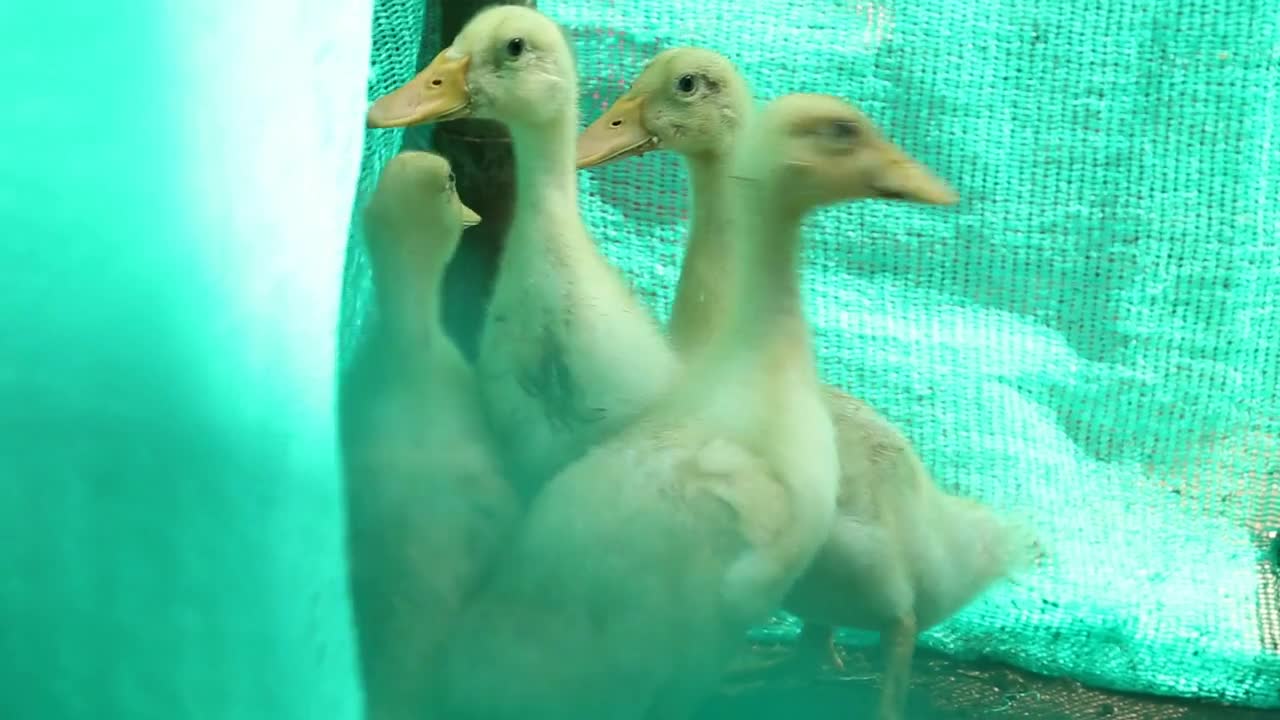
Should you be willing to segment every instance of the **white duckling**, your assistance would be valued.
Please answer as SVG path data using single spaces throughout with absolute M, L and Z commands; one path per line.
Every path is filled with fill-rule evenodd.
M 375 102 L 367 115 L 370 127 L 390 127 L 469 116 L 497 119 L 511 131 L 516 167 L 516 205 L 482 335 L 477 366 L 489 414 L 513 475 L 529 496 L 563 466 L 648 406 L 670 383 L 678 366 L 657 324 L 617 270 L 599 253 L 579 214 L 575 165 L 578 88 L 572 52 L 559 26 L 533 9 L 500 5 L 477 14 L 427 68 L 401 88 Z
M 430 677 L 423 669 L 432 661 L 465 602 L 484 577 L 516 523 L 520 509 L 516 493 L 499 472 L 499 461 L 486 425 L 473 372 L 443 329 L 440 304 L 442 275 L 465 227 L 481 220 L 457 198 L 448 160 L 432 153 L 407 152 L 394 157 L 384 169 L 363 216 L 376 296 L 376 314 L 341 384 L 339 417 L 347 486 L 350 571 L 367 715 L 372 720 L 420 719 Z
M 895 717 L 904 700 L 915 634 L 958 611 L 998 578 L 1023 566 L 1035 542 L 1020 528 L 1006 523 L 978 502 L 946 495 L 937 487 L 905 435 L 870 406 L 834 387 L 824 386 L 824 400 L 833 418 L 841 469 L 838 520 L 829 543 L 784 604 L 805 621 L 800 643 L 805 652 L 826 651 L 834 664 L 843 667 L 834 643 L 834 624 L 881 631 L 889 655 L 881 717 Z M 734 216 L 746 210 L 729 199 L 730 156 L 752 103 L 746 82 L 726 57 L 700 48 L 675 48 L 656 55 L 624 95 L 583 133 L 579 142 L 579 167 L 589 167 L 663 148 L 678 153 L 686 161 L 692 188 L 692 216 L 688 244 L 669 327 L 673 346 L 688 359 L 703 349 L 727 319 L 732 286 L 726 270 Z M 871 187 L 865 198 L 895 198 L 935 204 L 952 204 L 957 196 L 941 182 L 902 184 L 887 176 Z M 875 129 L 862 118 L 863 142 L 881 142 Z
M 735 268 L 726 321 L 710 344 L 657 405 L 555 477 L 535 501 L 515 547 L 465 617 L 447 652 L 439 717 L 454 719 L 616 720 L 685 718 L 711 692 L 751 626 L 768 618 L 830 535 L 839 481 L 831 419 L 820 395 L 800 293 L 800 221 L 812 208 L 897 187 L 909 195 L 941 192 L 938 181 L 873 131 L 852 106 L 826 96 L 790 96 L 768 105 L 741 143 L 731 200 L 741 209 L 739 230 L 729 236 L 729 261 Z
M 754 106 L 749 85 L 724 56 L 704 48 L 684 47 L 665 50 L 654 57 L 634 81 L 628 91 L 578 138 L 577 167 L 590 168 L 661 149 L 677 151 L 687 165 L 691 187 L 691 216 L 686 253 L 678 282 L 667 330 L 672 347 L 685 359 L 693 356 L 707 345 L 727 318 L 732 285 L 725 272 L 731 242 L 728 227 L 736 208 L 730 207 L 727 176 L 733 145 Z

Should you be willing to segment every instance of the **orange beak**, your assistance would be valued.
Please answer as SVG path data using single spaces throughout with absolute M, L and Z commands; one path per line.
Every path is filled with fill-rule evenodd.
M 464 228 L 474 226 L 480 224 L 481 218 L 477 213 L 467 206 L 459 201 L 458 205 L 459 207 L 461 221 Z
M 430 64 L 408 82 L 390 93 L 377 99 L 368 110 L 366 124 L 370 128 L 390 128 L 450 120 L 468 116 L 470 99 L 466 83 L 466 77 L 470 56 L 451 57 L 447 48 L 434 58 Z
M 958 195 L 947 183 L 936 176 L 922 164 L 888 141 L 883 141 L 881 152 L 883 156 L 882 165 L 871 181 L 871 186 L 877 197 L 904 200 L 936 205 L 952 205 L 958 202 Z
M 643 117 L 644 98 L 625 96 L 620 99 L 582 133 L 577 142 L 577 168 L 586 168 L 605 164 L 628 157 L 641 155 L 659 147 L 659 139 L 644 126 Z

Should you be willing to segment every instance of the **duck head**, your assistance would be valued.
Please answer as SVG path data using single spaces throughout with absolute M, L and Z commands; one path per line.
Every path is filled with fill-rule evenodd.
M 367 113 L 367 126 L 373 128 L 401 127 L 468 117 L 495 119 L 510 125 L 540 125 L 562 115 L 566 107 L 576 110 L 577 79 L 572 50 L 564 32 L 555 22 L 535 10 L 518 6 L 493 6 L 471 19 L 449 46 L 440 52 L 425 69 L 399 88 L 377 99 Z
M 661 149 L 670 150 L 687 157 L 720 157 L 727 154 L 752 108 L 752 97 L 747 83 L 729 60 L 716 52 L 700 48 L 685 47 L 666 50 L 654 57 L 621 98 L 583 132 L 578 141 L 577 166 L 581 168 L 596 166 Z
M 398 154 L 386 164 L 365 209 L 366 240 L 370 251 L 375 257 L 415 258 L 436 260 L 441 267 L 453 255 L 463 229 L 478 224 L 481 218 L 463 203 L 457 195 L 454 176 L 449 163 L 444 157 L 430 152 L 409 151 Z
M 856 106 L 829 95 L 792 94 L 773 101 L 756 114 L 745 130 L 737 149 L 732 175 L 735 179 L 754 183 L 777 199 L 781 207 L 799 215 L 819 207 L 856 199 L 890 199 L 937 205 L 952 205 L 959 197 L 949 185 L 893 143 Z

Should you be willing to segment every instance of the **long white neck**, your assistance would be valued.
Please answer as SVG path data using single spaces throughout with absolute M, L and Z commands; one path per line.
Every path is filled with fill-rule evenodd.
M 732 290 L 731 300 L 717 344 L 721 352 L 730 355 L 735 366 L 761 372 L 767 378 L 816 379 L 808 324 L 804 316 L 800 277 L 801 241 L 801 215 L 779 211 L 768 196 L 769 190 L 756 181 L 734 180 L 731 197 L 743 211 L 730 236 L 734 247 L 730 261 Z
M 379 254 L 371 255 L 372 274 L 379 321 L 382 329 L 388 339 L 400 345 L 425 347 L 436 344 L 445 337 L 442 316 L 441 287 L 447 263 L 443 258 L 422 257 L 412 253 L 398 253 L 390 256 Z M 440 240 L 433 237 L 414 238 L 409 243 L 423 246 Z
M 576 161 L 577 112 L 575 107 L 541 125 L 509 125 L 515 158 L 516 190 L 516 206 L 509 237 L 516 244 L 534 240 L 541 245 L 552 244 L 540 249 L 554 253 L 596 251 L 585 231 L 579 212 Z M 508 245 L 507 251 L 523 252 L 527 249 Z
M 692 215 L 686 249 L 669 324 L 669 333 L 673 347 L 686 358 L 701 351 L 715 336 L 728 317 L 734 279 L 725 275 L 733 267 L 727 178 L 728 160 L 722 153 L 688 157 L 686 164 L 690 178 Z

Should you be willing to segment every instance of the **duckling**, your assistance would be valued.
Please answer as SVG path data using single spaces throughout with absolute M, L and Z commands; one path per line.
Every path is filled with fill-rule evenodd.
M 642 411 L 671 383 L 678 366 L 657 324 L 619 272 L 599 253 L 580 216 L 574 159 L 577 128 L 577 76 L 572 52 L 560 27 L 534 9 L 500 5 L 477 14 L 427 68 L 401 88 L 377 100 L 367 113 L 369 127 L 392 127 L 471 116 L 501 120 L 510 130 L 516 162 L 516 205 L 482 335 L 477 366 L 485 402 L 510 470 L 530 498 L 552 474 Z
M 749 85 L 727 58 L 713 51 L 694 47 L 671 48 L 656 55 L 636 78 L 627 93 L 578 137 L 577 166 L 585 169 L 660 150 L 673 150 L 681 156 L 688 169 L 691 188 L 691 216 L 688 241 L 667 329 L 671 345 L 679 356 L 689 358 L 702 350 L 728 315 L 728 303 L 732 286 L 724 273 L 730 242 L 728 225 L 734 210 L 728 204 L 727 177 L 733 143 L 754 106 Z
M 515 546 L 463 619 L 444 658 L 440 717 L 495 720 L 510 718 L 620 720 L 685 718 L 715 687 L 749 627 L 768 618 L 832 532 L 839 472 L 831 420 L 819 390 L 798 278 L 801 220 L 815 207 L 896 188 L 905 195 L 926 197 L 943 191 L 938 180 L 873 131 L 856 109 L 832 97 L 794 95 L 768 105 L 740 143 L 730 201 L 739 209 L 737 231 L 727 236 L 734 281 L 726 319 L 707 348 L 653 407 L 557 475 L 534 501 Z
M 347 486 L 350 570 L 367 712 L 372 720 L 418 719 L 429 689 L 424 668 L 431 662 L 464 603 L 484 577 L 521 513 L 516 492 L 500 473 L 497 456 L 484 419 L 473 371 L 444 331 L 440 311 L 441 279 L 464 228 L 481 220 L 458 199 L 448 161 L 432 153 L 405 152 L 388 162 L 363 215 L 376 295 L 376 314 L 341 383 L 339 418 Z
M 783 606 L 805 620 L 800 645 L 805 654 L 825 651 L 837 669 L 844 665 L 834 644 L 834 624 L 882 631 L 889 654 L 881 716 L 894 717 L 905 692 L 915 634 L 959 610 L 1000 577 L 1024 566 L 1036 542 L 1024 529 L 1004 521 L 977 502 L 944 494 L 935 484 L 905 434 L 866 403 L 832 386 L 823 386 L 824 400 L 834 422 L 840 469 L 837 528 L 816 562 L 801 578 Z M 731 284 L 724 271 L 735 207 L 728 196 L 730 152 L 753 105 L 747 84 L 727 58 L 700 48 L 674 48 L 657 55 L 634 82 L 629 91 L 583 133 L 579 141 L 579 167 L 590 167 L 655 150 L 668 149 L 682 155 L 691 177 L 693 210 L 686 259 L 681 273 L 669 327 L 673 346 L 687 358 L 701 351 L 726 320 Z M 881 181 L 866 198 L 895 198 L 942 205 L 955 203 L 956 194 L 939 180 L 909 188 Z M 879 142 L 877 132 L 864 117 L 857 124 L 872 142 Z

